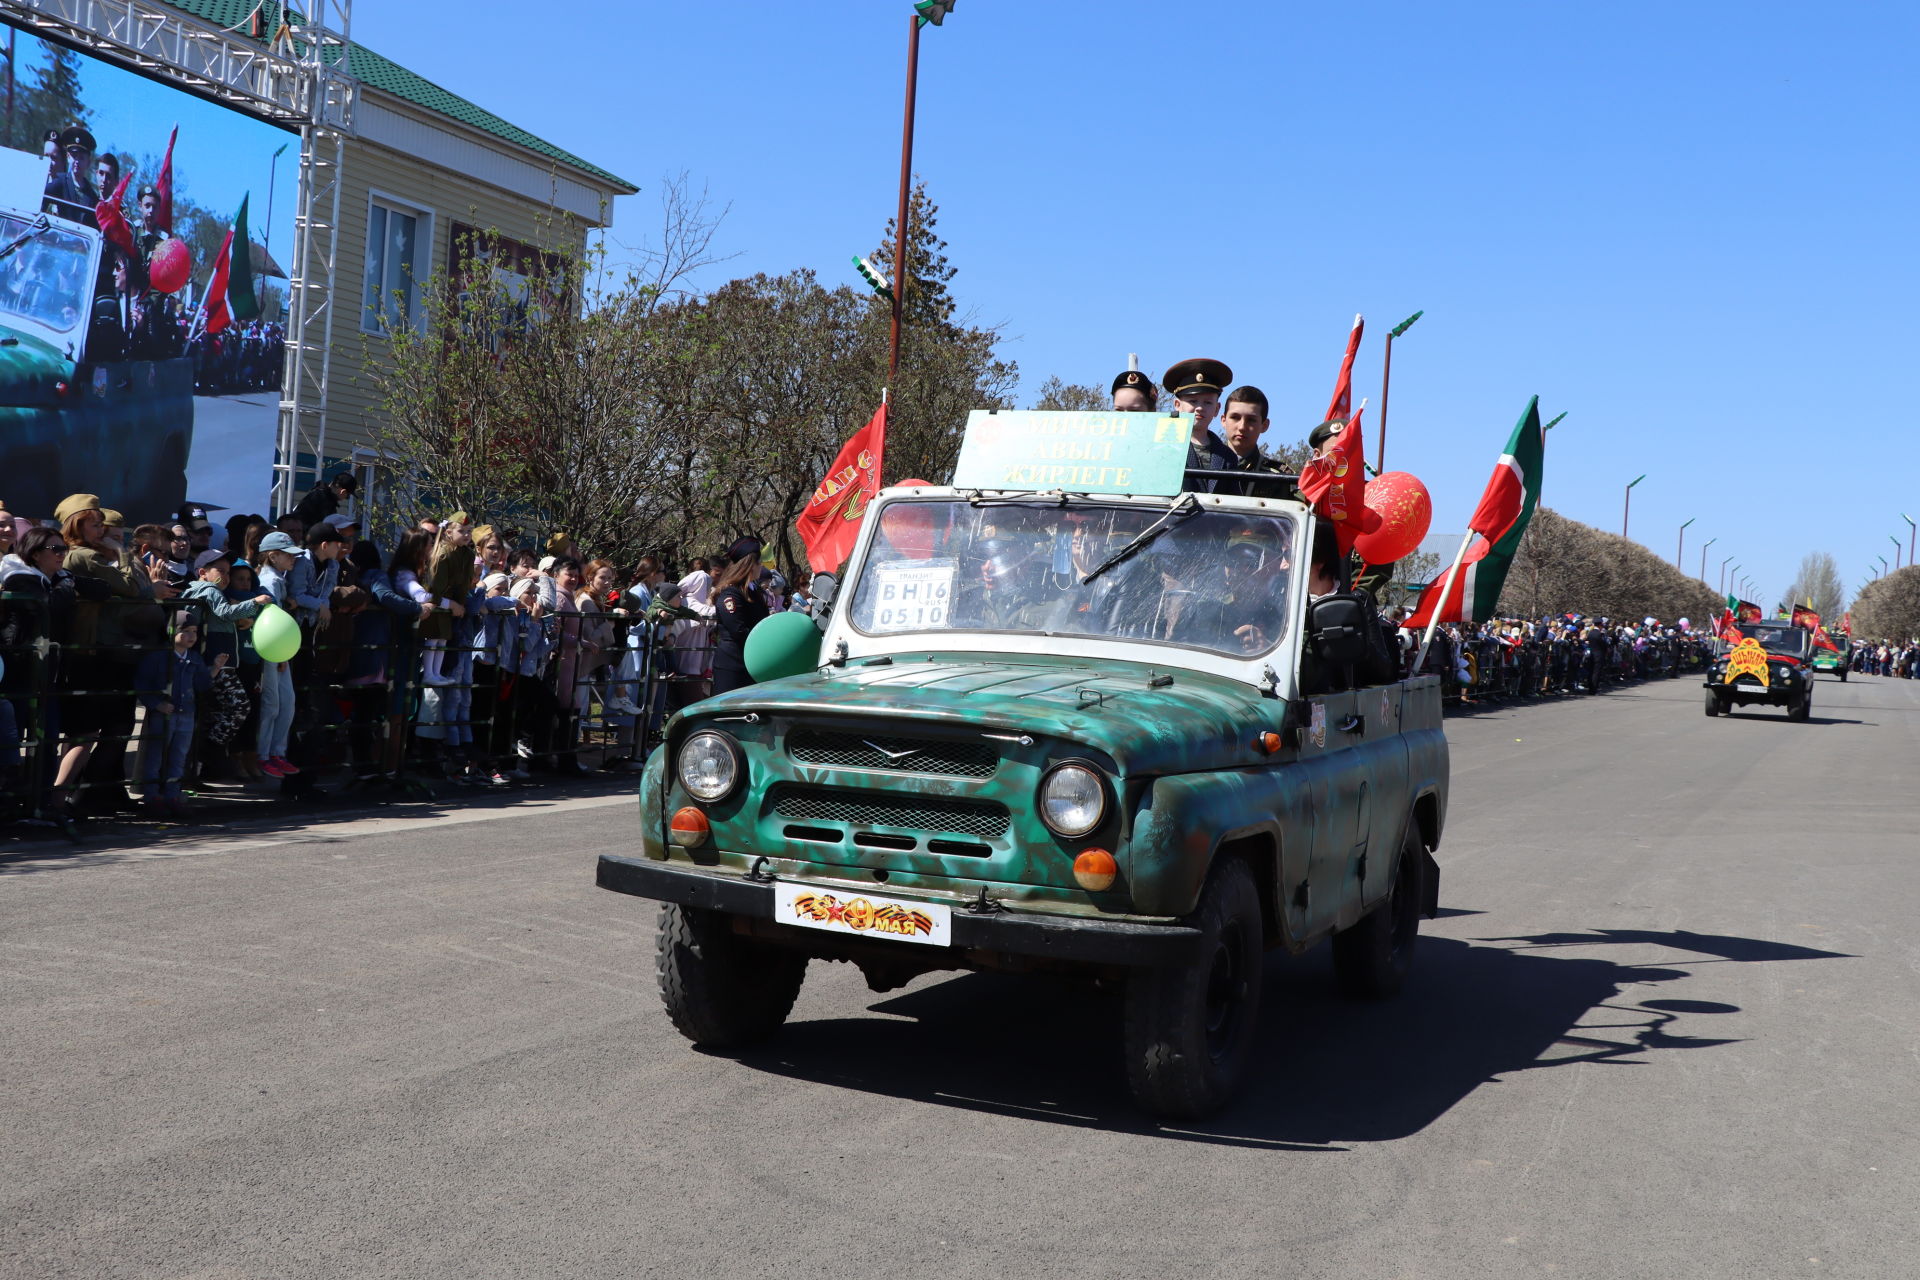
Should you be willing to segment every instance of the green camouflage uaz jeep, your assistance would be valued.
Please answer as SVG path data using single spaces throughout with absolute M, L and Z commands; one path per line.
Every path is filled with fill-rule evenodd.
M 1073 970 L 1124 984 L 1126 1070 L 1136 1098 L 1156 1114 L 1194 1117 L 1225 1102 L 1248 1066 L 1268 949 L 1298 953 L 1331 936 L 1338 983 L 1355 996 L 1389 996 L 1409 973 L 1419 916 L 1434 914 L 1449 765 L 1435 677 L 1360 684 L 1353 626 L 1316 626 L 1305 586 L 1314 517 L 1293 499 L 1193 493 L 1168 498 L 896 487 L 874 500 L 823 634 L 819 669 L 702 701 L 674 717 L 641 782 L 639 852 L 599 858 L 599 886 L 661 902 L 657 973 L 675 1027 L 703 1047 L 740 1047 L 774 1034 L 791 1010 L 810 959 L 851 961 L 881 992 L 938 969 Z

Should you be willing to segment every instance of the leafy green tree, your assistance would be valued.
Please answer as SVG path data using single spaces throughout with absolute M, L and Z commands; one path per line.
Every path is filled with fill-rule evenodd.
M 91 127 L 93 114 L 82 100 L 80 73 L 82 55 L 63 46 L 43 41 L 23 33 L 13 33 L 12 57 L 7 66 L 9 105 L 0 125 L 0 145 L 39 155 L 46 134 L 77 125 Z M 29 57 L 37 52 L 41 60 L 35 63 Z
M 1882 641 L 1901 643 L 1920 637 L 1920 568 L 1908 566 L 1875 579 L 1862 588 L 1852 605 L 1853 635 L 1862 643 Z

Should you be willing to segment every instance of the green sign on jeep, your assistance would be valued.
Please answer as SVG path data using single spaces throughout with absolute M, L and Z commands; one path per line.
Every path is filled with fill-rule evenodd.
M 914 488 L 883 491 L 870 510 L 823 634 L 819 669 L 699 702 L 673 719 L 641 782 L 639 851 L 599 858 L 601 887 L 661 901 L 657 971 L 671 1021 L 694 1043 L 725 1050 L 773 1035 L 791 1010 L 810 957 L 852 961 L 878 991 L 939 969 L 1072 970 L 1124 985 L 1126 1074 L 1138 1102 L 1162 1116 L 1197 1117 L 1226 1102 L 1249 1067 L 1267 950 L 1297 953 L 1331 937 L 1338 983 L 1357 997 L 1390 996 L 1410 971 L 1419 916 L 1434 914 L 1449 765 L 1435 677 L 1358 684 L 1351 596 L 1344 629 L 1306 591 L 1314 516 L 1292 499 L 1205 494 L 1154 497 Z

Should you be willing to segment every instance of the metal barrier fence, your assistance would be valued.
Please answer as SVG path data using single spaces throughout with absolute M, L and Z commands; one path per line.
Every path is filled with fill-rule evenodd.
M 706 696 L 712 649 L 710 625 L 557 609 L 535 618 L 512 606 L 487 608 L 427 639 L 417 623 L 371 602 L 334 611 L 325 629 L 303 621 L 301 650 L 287 664 L 263 664 L 251 647 L 248 622 L 227 621 L 202 598 L 84 600 L 61 607 L 42 596 L 0 594 L 0 817 L 66 825 L 89 814 L 137 808 L 127 790 L 139 789 L 146 809 L 180 813 L 185 793 L 215 781 L 278 778 L 281 791 L 299 795 L 321 777 L 344 774 L 348 788 L 391 787 L 425 793 L 439 780 L 492 786 L 539 768 L 567 774 L 643 761 L 671 712 Z M 173 640 L 185 619 L 198 631 L 193 645 Z

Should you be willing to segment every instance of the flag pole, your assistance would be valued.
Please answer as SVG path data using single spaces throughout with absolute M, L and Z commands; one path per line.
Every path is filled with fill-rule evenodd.
M 1451 588 L 1475 534 L 1475 530 L 1469 529 L 1462 541 L 1452 565 L 1442 581 L 1442 590 L 1422 640 L 1413 668 L 1415 675 L 1421 671 L 1432 638 L 1441 619 L 1440 615 L 1451 592 Z

